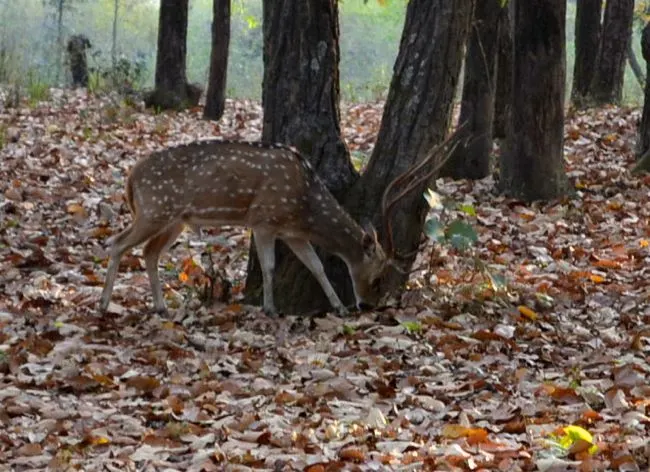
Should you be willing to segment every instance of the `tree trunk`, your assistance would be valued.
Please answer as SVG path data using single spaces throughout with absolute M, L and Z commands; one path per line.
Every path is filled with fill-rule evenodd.
M 58 0 L 57 3 L 57 59 L 56 82 L 58 83 L 60 79 L 63 68 L 63 56 L 64 52 L 63 31 L 63 13 L 65 4 L 65 0 Z
M 311 163 L 332 193 L 339 199 L 357 177 L 351 164 L 347 148 L 341 136 L 339 121 L 339 33 L 337 0 L 265 0 L 263 4 L 264 59 L 263 106 L 264 110 L 263 141 L 289 144 L 298 148 Z M 328 309 L 329 305 L 320 286 L 306 268 L 282 243 L 277 242 L 274 299 L 279 311 L 290 314 Z M 262 287 L 261 271 L 252 243 L 245 291 L 248 303 L 261 303 Z M 339 294 L 343 291 L 342 285 L 349 283 L 343 272 L 343 262 L 332 263 L 333 257 L 328 255 L 324 260 L 328 277 Z
M 638 60 L 634 51 L 632 39 L 628 42 L 627 55 L 629 64 L 640 87 L 644 88 L 645 83 L 645 79 L 641 64 Z
M 604 19 L 596 69 L 594 77 L 590 87 L 590 99 L 594 105 L 602 105 L 610 103 L 620 104 L 622 97 L 627 48 L 631 38 L 634 4 L 634 0 L 608 0 L 605 7 Z
M 161 0 L 160 5 L 158 39 L 155 78 L 155 89 L 145 97 L 145 104 L 149 107 L 159 107 L 163 109 L 181 109 L 197 105 L 202 91 L 195 86 L 187 83 L 186 74 L 186 44 L 188 17 L 188 0 Z
M 639 128 L 639 136 L 637 146 L 637 157 L 640 158 L 650 150 L 650 22 L 645 25 L 642 34 L 641 42 L 643 59 L 646 61 L 646 75 L 644 101 L 642 116 Z
M 111 51 L 111 55 L 113 74 L 117 73 L 116 72 L 117 58 L 117 32 L 118 18 L 119 4 L 119 0 L 114 0 L 113 22 L 112 27 L 112 36 Z
M 474 5 L 474 0 L 410 0 L 399 50 L 376 144 L 366 171 L 352 190 L 345 204 L 355 217 L 369 217 L 380 228 L 382 195 L 387 185 L 399 175 L 420 161 L 434 146 L 442 141 L 449 130 L 454 99 Z M 410 267 L 419 244 L 428 207 L 422 195 L 427 186 L 425 182 L 397 204 L 392 222 L 395 246 L 403 254 L 412 254 L 406 262 Z M 393 293 L 402 286 L 407 277 L 394 271 L 382 282 L 382 290 Z
M 483 0 L 477 3 L 469 38 L 469 43 L 465 60 L 465 70 L 460 119 L 460 123 L 467 123 L 465 134 L 472 139 L 463 146 L 459 146 L 441 172 L 441 176 L 449 176 L 455 179 L 480 179 L 489 176 L 496 88 L 497 56 L 501 0 Z
M 564 97 L 565 85 L 565 28 L 566 0 L 514 0 L 514 43 L 513 106 L 506 152 L 502 154 L 501 171 L 501 183 L 506 194 L 526 201 L 547 200 L 565 195 L 568 186 L 564 169 L 563 148 Z
M 587 105 L 586 101 L 595 73 L 601 34 L 602 0 L 577 0 L 577 6 L 575 24 L 575 58 L 571 99 L 575 106 L 582 107 Z
M 497 73 L 495 107 L 493 129 L 494 138 L 504 139 L 507 135 L 507 130 L 512 103 L 512 63 L 513 51 L 512 34 L 511 7 L 508 6 L 500 9 L 499 25 L 498 32 Z
M 204 114 L 204 119 L 219 120 L 222 116 L 224 111 L 226 90 L 228 58 L 230 35 L 230 6 L 231 0 L 213 0 L 212 44 L 211 49 L 210 69 Z

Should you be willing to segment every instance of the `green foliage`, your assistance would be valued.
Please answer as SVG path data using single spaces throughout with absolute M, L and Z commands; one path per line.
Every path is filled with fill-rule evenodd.
M 413 335 L 421 334 L 423 332 L 423 328 L 422 324 L 416 321 L 406 321 L 401 323 L 401 326 L 405 329 L 408 334 Z
M 468 223 L 461 219 L 455 219 L 447 224 L 438 217 L 434 216 L 426 220 L 424 227 L 425 234 L 431 239 L 442 244 L 449 244 L 458 251 L 464 252 L 471 248 L 478 240 L 478 237 L 473 227 Z M 433 190 L 428 189 L 424 196 L 431 208 L 439 208 L 442 206 L 439 199 Z M 473 206 L 465 204 L 458 207 L 459 210 L 469 216 L 476 217 L 476 211 Z
M 49 100 L 50 96 L 49 86 L 40 76 L 36 71 L 29 70 L 27 77 L 26 89 L 29 98 L 30 106 L 36 106 L 40 102 Z

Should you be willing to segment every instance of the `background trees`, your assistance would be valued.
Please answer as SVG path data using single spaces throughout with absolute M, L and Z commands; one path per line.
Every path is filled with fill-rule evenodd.
M 601 25 L 601 3 L 590 0 L 578 0 L 576 20 L 576 57 L 572 98 L 576 105 L 598 105 L 621 102 L 626 61 L 631 37 L 634 6 L 634 0 L 609 0 L 605 3 L 603 20 Z
M 501 186 L 507 194 L 527 201 L 552 199 L 562 195 L 567 191 L 567 181 L 564 168 L 563 143 L 564 131 L 565 49 L 565 22 L 566 0 L 515 0 L 513 10 L 514 32 L 512 85 L 513 89 L 511 117 L 506 147 L 501 164 Z
M 230 39 L 230 30 L 231 0 L 213 0 L 213 17 L 211 30 L 212 34 L 210 64 L 208 82 L 204 112 L 204 118 L 218 120 L 222 115 L 224 110 L 226 94 L 226 83 L 228 64 L 228 58 Z

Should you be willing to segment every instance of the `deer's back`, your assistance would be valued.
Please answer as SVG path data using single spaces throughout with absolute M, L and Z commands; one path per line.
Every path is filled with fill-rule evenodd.
M 250 226 L 271 225 L 300 226 L 300 222 L 307 219 L 309 196 L 317 182 L 309 165 L 298 153 L 282 145 L 266 145 L 254 143 L 219 141 L 201 141 L 153 153 L 136 164 L 128 178 L 136 213 L 153 220 L 165 220 L 181 218 L 189 223 L 202 224 L 234 224 Z

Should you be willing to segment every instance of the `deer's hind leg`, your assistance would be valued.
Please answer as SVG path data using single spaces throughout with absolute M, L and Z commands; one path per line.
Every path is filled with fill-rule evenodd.
M 178 223 L 168 227 L 164 231 L 149 239 L 144 248 L 143 255 L 145 260 L 146 268 L 151 287 L 153 298 L 154 310 L 158 312 L 162 312 L 166 311 L 158 270 L 158 263 L 161 254 L 169 248 L 182 232 L 183 228 L 183 223 Z
M 110 250 L 110 257 L 104 286 L 101 297 L 99 306 L 101 311 L 105 311 L 108 307 L 111 297 L 119 267 L 119 263 L 125 252 L 134 247 L 152 238 L 165 229 L 168 224 L 136 219 L 130 226 L 116 236 L 113 241 Z

